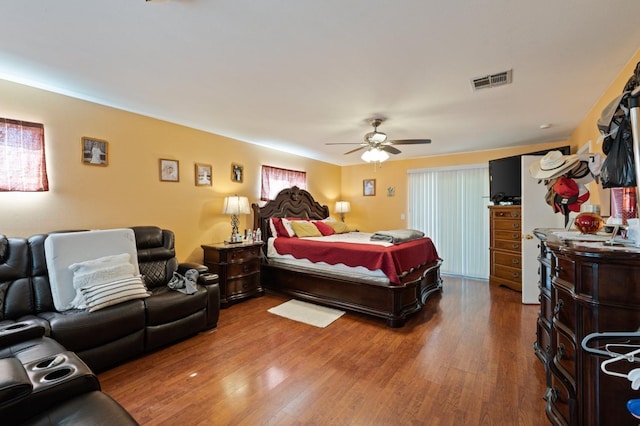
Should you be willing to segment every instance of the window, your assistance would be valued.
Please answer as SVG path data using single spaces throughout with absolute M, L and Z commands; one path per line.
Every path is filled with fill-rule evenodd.
M 262 165 L 262 177 L 261 200 L 273 200 L 281 190 L 294 186 L 298 187 L 306 190 L 306 172 L 284 169 Z
M 43 124 L 0 118 L 0 191 L 20 191 L 27 192 L 48 191 L 48 181 L 46 171 L 44 143 L 44 128 Z
M 409 170 L 409 214 L 408 227 L 420 230 L 432 238 L 440 256 L 444 261 L 440 271 L 445 274 L 485 279 L 489 277 L 489 217 L 488 208 L 489 180 L 487 164 L 463 167 L 434 169 Z

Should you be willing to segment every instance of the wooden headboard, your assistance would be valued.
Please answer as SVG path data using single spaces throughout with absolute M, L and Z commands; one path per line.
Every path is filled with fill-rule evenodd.
M 292 217 L 310 219 L 324 219 L 329 217 L 329 208 L 325 205 L 319 204 L 308 191 L 299 188 L 295 186 L 280 191 L 274 200 L 269 201 L 262 207 L 255 203 L 252 204 L 254 224 L 253 222 L 253 229 L 260 228 L 265 242 L 270 235 L 269 218 L 274 217 Z

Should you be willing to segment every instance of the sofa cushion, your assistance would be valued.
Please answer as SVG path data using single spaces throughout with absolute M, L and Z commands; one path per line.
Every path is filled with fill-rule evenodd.
M 136 275 L 139 274 L 134 232 L 130 229 L 111 229 L 103 230 L 49 234 L 44 243 L 45 254 L 54 306 L 59 311 L 64 311 L 72 308 L 72 302 L 76 296 L 76 292 L 73 286 L 73 271 L 69 269 L 69 265 L 105 256 L 128 253 Z
M 207 291 L 201 286 L 197 286 L 197 292 L 189 295 L 184 294 L 180 292 L 171 290 L 167 287 L 159 287 L 152 289 L 152 296 L 143 300 L 146 306 L 147 326 L 153 326 L 167 323 L 175 321 L 199 311 L 204 310 L 207 306 Z
M 105 393 L 98 391 L 92 391 L 67 400 L 50 409 L 39 414 L 27 420 L 27 424 L 34 426 L 44 426 L 68 424 L 69 425 L 75 425 L 98 424 L 102 426 L 115 426 L 136 425 L 138 424 L 132 416 L 121 406 L 114 400 Z
M 77 352 L 103 345 L 144 329 L 145 325 L 145 316 L 144 305 L 141 300 L 132 300 L 93 312 L 89 312 L 85 310 L 69 310 L 62 312 L 45 312 L 38 314 L 49 321 L 51 329 L 51 337 L 57 340 L 69 350 Z

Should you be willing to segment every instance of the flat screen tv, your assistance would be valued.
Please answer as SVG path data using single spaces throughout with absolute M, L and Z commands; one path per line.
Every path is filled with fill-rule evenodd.
M 565 155 L 570 155 L 570 146 L 565 146 L 548 150 L 527 153 L 520 155 L 496 159 L 489 161 L 490 193 L 490 199 L 495 205 L 504 204 L 514 204 L 519 205 L 521 200 L 521 155 L 543 155 L 552 150 L 559 150 Z

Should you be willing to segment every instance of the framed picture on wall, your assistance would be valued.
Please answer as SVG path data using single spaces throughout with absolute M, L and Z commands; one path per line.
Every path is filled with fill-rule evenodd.
M 233 182 L 242 183 L 243 181 L 243 166 L 239 164 L 235 163 L 232 163 L 231 168 L 231 179 Z
M 179 164 L 178 160 L 160 159 L 159 161 L 159 165 L 160 181 L 173 182 L 179 182 Z
M 99 166 L 108 166 L 108 142 L 103 140 L 87 137 L 82 137 L 81 143 L 82 145 L 82 160 L 83 164 Z
M 366 196 L 375 196 L 376 194 L 376 180 L 374 179 L 364 179 L 363 182 L 363 195 Z
M 195 163 L 195 186 L 212 186 L 212 166 L 207 164 Z

